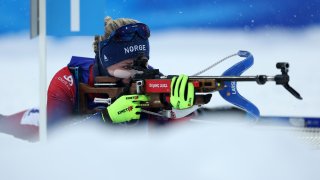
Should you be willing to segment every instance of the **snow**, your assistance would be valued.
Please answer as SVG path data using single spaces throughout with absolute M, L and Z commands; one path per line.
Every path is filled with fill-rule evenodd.
M 113 129 L 107 128 L 100 129 L 93 125 L 66 128 L 58 131 L 52 140 L 46 144 L 25 142 L 0 133 L 0 164 L 1 170 L 0 179 L 149 179 L 291 179 L 320 179 L 317 169 L 320 164 L 319 152 L 298 139 L 297 134 L 286 129 L 253 125 L 246 122 L 236 123 L 221 116 L 213 119 L 221 123 L 201 123 L 197 122 L 183 123 L 147 132 L 143 129 L 117 132 Z M 255 64 L 243 75 L 252 75 L 261 74 L 274 75 L 281 72 L 275 68 L 276 61 L 290 61 L 291 84 L 302 96 L 304 101 L 299 101 L 282 88 L 271 83 L 261 86 L 254 83 L 239 83 L 239 90 L 243 96 L 255 103 L 263 115 L 320 116 L 318 109 L 320 103 L 318 78 L 320 74 L 318 66 L 320 38 L 320 27 L 313 27 L 300 31 L 292 31 L 281 29 L 254 32 L 235 30 L 217 31 L 196 30 L 188 31 L 177 30 L 151 34 L 151 57 L 150 64 L 158 68 L 165 74 L 194 74 L 224 57 L 241 50 L 249 50 L 255 58 Z M 0 56 L 1 72 L 0 81 L 2 85 L 0 89 L 1 98 L 0 113 L 7 115 L 29 108 L 38 106 L 39 95 L 38 76 L 38 39 L 29 40 L 26 33 L 0 36 Z M 67 64 L 72 55 L 93 57 L 92 46 L 93 37 L 71 37 L 59 39 L 48 37 L 48 84 L 56 71 Z M 204 74 L 206 75 L 220 75 L 228 67 L 240 59 L 234 58 Z M 216 92 L 207 107 L 217 107 L 228 105 Z
M 295 180 L 306 179 L 315 180 L 319 179 L 318 169 L 320 160 L 319 151 L 312 150 L 296 138 L 292 132 L 281 129 L 274 129 L 245 124 L 218 124 L 186 123 L 153 130 L 147 133 L 141 129 L 116 132 L 117 129 L 100 128 L 93 126 L 71 127 L 57 132 L 57 135 L 46 144 L 32 144 L 24 142 L 9 140 L 1 141 L 0 165 L 1 169 L 0 179 L 76 179 L 80 180 L 85 179 L 184 179 L 258 179 L 262 180 L 273 179 L 286 179 Z

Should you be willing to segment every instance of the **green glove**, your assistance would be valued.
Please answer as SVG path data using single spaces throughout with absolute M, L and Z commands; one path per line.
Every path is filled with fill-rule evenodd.
M 190 82 L 188 82 L 188 76 L 183 74 L 178 77 L 173 77 L 171 83 L 171 91 L 170 102 L 174 109 L 185 109 L 190 107 L 193 106 L 195 93 L 194 90 L 194 85 Z
M 119 98 L 113 103 L 109 106 L 107 108 L 108 113 L 113 123 L 120 123 L 133 120 L 134 119 L 140 119 L 141 106 L 140 108 L 139 106 L 141 102 L 144 102 L 149 101 L 149 97 L 145 95 L 124 95 Z

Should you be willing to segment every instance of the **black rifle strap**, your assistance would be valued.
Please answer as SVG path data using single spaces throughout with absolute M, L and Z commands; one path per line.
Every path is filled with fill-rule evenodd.
M 82 77 L 81 73 L 81 69 L 78 67 L 68 67 L 74 78 L 74 82 L 76 87 L 76 95 L 75 104 L 73 110 L 73 111 L 75 114 L 79 114 L 80 112 L 80 105 L 79 90 L 80 92 L 79 88 L 79 84 L 82 80 L 81 77 Z

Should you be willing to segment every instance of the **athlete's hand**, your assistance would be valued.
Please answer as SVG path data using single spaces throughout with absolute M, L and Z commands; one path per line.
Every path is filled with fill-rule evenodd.
M 119 98 L 113 103 L 109 106 L 108 105 L 107 109 L 109 116 L 113 123 L 120 123 L 129 121 L 133 120 L 137 120 L 141 118 L 140 117 L 141 107 L 139 106 L 142 101 L 142 103 L 148 101 L 149 101 L 149 97 L 145 95 L 124 95 Z
M 178 77 L 173 77 L 171 83 L 171 89 L 170 102 L 174 109 L 185 109 L 191 107 L 192 105 L 193 107 L 195 94 L 194 89 L 194 85 L 190 82 L 188 82 L 188 76 L 182 74 L 177 78 Z

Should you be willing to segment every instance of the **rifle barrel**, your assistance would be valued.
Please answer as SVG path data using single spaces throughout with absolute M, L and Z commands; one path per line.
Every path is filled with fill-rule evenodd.
M 259 75 L 255 75 L 257 76 L 189 76 L 189 79 L 214 79 L 222 81 L 254 81 L 258 83 L 259 84 L 263 84 L 268 81 L 275 81 L 275 77 L 273 76 Z

